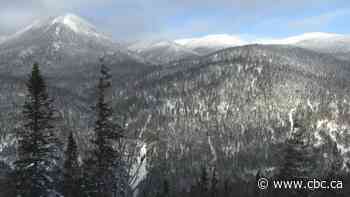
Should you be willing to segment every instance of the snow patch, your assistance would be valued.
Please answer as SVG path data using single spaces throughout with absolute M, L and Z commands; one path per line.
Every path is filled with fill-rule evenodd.
M 142 142 L 140 151 L 139 154 L 138 158 L 137 156 L 137 161 L 133 166 L 132 173 L 134 176 L 131 182 L 131 187 L 134 191 L 134 196 L 137 196 L 138 192 L 138 186 L 143 179 L 145 179 L 148 173 L 147 168 L 147 156 L 146 158 L 147 150 L 147 144 Z
M 53 44 L 52 45 L 54 50 L 57 51 L 61 48 L 61 43 L 59 42 L 53 42 Z
M 290 130 L 292 133 L 294 125 L 293 117 L 293 113 L 295 113 L 296 109 L 297 108 L 294 108 L 290 110 L 289 115 L 289 119 L 291 127 L 290 129 L 292 130 Z
M 208 142 L 210 149 L 211 152 L 213 156 L 212 160 L 209 162 L 212 164 L 214 164 L 217 160 L 218 157 L 214 146 L 211 139 L 211 136 L 208 135 Z
M 228 47 L 239 46 L 243 45 L 248 44 L 247 42 L 242 40 L 239 36 L 224 34 L 219 34 L 215 35 L 209 35 L 202 37 L 196 38 L 192 38 L 180 39 L 173 41 L 176 43 L 186 47 L 192 49 L 200 47 L 224 48 Z
M 35 49 L 34 47 L 30 47 L 25 49 L 21 51 L 20 50 L 19 57 L 23 58 L 29 56 L 33 54 Z
M 73 31 L 78 34 L 84 34 L 90 36 L 107 39 L 109 39 L 109 38 L 101 34 L 97 33 L 95 26 L 94 26 L 78 16 L 69 13 L 65 15 L 54 18 L 51 22 L 51 25 L 60 24 L 64 25 Z M 56 31 L 56 35 L 59 35 L 60 31 L 60 29 L 61 28 L 57 27 L 55 33 Z

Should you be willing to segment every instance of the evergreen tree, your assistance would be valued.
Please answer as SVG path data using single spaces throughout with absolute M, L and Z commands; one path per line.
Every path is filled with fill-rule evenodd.
M 292 179 L 299 178 L 304 178 L 308 173 L 308 168 L 311 167 L 306 165 L 309 163 L 308 145 L 305 144 L 303 136 L 303 132 L 297 128 L 296 127 L 296 132 L 294 132 L 290 138 L 286 141 L 285 153 L 284 162 L 285 162 L 283 166 L 280 174 L 282 178 Z
M 328 178 L 335 180 L 336 177 L 340 175 L 342 169 L 343 163 L 344 161 L 340 151 L 337 146 L 337 144 L 338 143 L 334 142 L 332 148 L 332 163 L 330 167 L 331 168 L 329 174 L 328 173 Z
M 211 179 L 211 186 L 210 190 L 211 194 L 211 197 L 217 197 L 218 195 L 218 188 L 217 188 L 219 180 L 218 180 L 216 168 L 214 168 L 213 171 Z
M 96 116 L 97 116 L 94 129 L 95 135 L 93 142 L 95 146 L 92 159 L 94 171 L 95 172 L 94 179 L 95 183 L 94 184 L 93 195 L 100 197 L 125 196 L 127 191 L 127 175 L 124 162 L 123 164 L 123 154 L 121 150 L 122 140 L 122 128 L 117 124 L 113 118 L 113 111 L 111 105 L 111 77 L 109 68 L 103 64 L 101 59 L 102 66 L 101 64 L 100 76 L 98 86 L 98 99 L 96 107 Z
M 14 183 L 15 183 L 13 170 L 12 169 L 8 164 L 3 161 L 0 161 L 0 197 L 10 197 L 15 196 L 15 192 Z
M 80 168 L 78 160 L 78 148 L 76 143 L 74 139 L 73 133 L 70 133 L 69 137 L 68 138 L 68 143 L 67 148 L 65 154 L 64 173 L 64 177 L 63 192 L 65 197 L 77 197 L 81 195 L 80 190 Z
M 200 179 L 198 184 L 199 194 L 200 194 L 199 196 L 203 197 L 208 196 L 209 184 L 209 179 L 208 175 L 207 170 L 204 166 L 201 169 L 201 174 Z
M 168 197 L 169 195 L 170 186 L 168 180 L 165 179 L 163 183 L 163 189 L 162 193 L 163 193 L 162 197 Z
M 56 189 L 58 173 L 57 175 L 60 153 L 60 143 L 57 136 L 57 131 L 54 127 L 55 117 L 52 101 L 48 96 L 46 84 L 40 72 L 38 64 L 34 64 L 32 70 L 31 74 L 26 84 L 28 92 L 25 102 L 23 112 L 23 117 L 24 123 L 23 128 L 17 132 L 18 146 L 18 159 L 15 163 L 16 173 L 16 191 L 18 196 L 25 197 L 31 197 L 52 196 L 53 194 L 57 194 Z
M 284 163 L 280 171 L 279 177 L 283 180 L 295 180 L 306 179 L 310 178 L 311 169 L 313 169 L 313 165 L 311 157 L 312 151 L 312 147 L 309 143 L 307 130 L 310 129 L 309 125 L 310 119 L 309 112 L 299 111 L 296 113 L 299 113 L 294 120 L 293 130 L 291 136 L 286 140 L 284 154 Z M 290 191 L 290 195 L 293 196 L 303 197 L 308 195 L 306 190 L 302 190 L 298 191 L 292 190 L 294 191 Z
M 337 146 L 337 143 L 333 141 L 332 146 L 331 164 L 329 172 L 327 175 L 326 179 L 330 182 L 330 181 L 339 180 L 343 180 L 343 178 L 341 174 L 341 172 L 343 164 L 343 159 L 341 155 L 341 153 Z M 329 190 L 322 191 L 323 193 L 322 197 L 323 196 L 333 196 L 331 197 L 343 196 L 340 194 L 344 191 L 335 189 L 331 189 Z

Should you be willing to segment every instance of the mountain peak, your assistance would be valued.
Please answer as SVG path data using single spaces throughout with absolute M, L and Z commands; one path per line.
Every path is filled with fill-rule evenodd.
M 45 20 L 37 20 L 33 22 L 33 23 L 18 31 L 14 34 L 8 37 L 12 39 L 13 39 L 18 37 L 27 32 L 35 30 L 44 29 L 45 32 L 51 28 L 55 28 L 55 31 L 58 36 L 63 26 L 74 32 L 74 33 L 87 36 L 104 39 L 111 40 L 111 38 L 100 33 L 96 30 L 95 26 L 91 24 L 82 18 L 74 14 L 68 13 L 63 15 L 55 17 L 50 18 Z
M 76 33 L 97 34 L 96 33 L 96 28 L 91 24 L 75 14 L 68 13 L 64 15 L 62 15 L 57 17 L 52 20 L 51 25 L 57 24 L 61 24 L 64 25 L 72 30 Z

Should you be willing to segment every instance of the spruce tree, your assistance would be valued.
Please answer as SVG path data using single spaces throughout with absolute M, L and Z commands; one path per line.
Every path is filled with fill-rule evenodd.
M 96 107 L 96 120 L 94 129 L 95 135 L 93 142 L 95 146 L 92 159 L 94 171 L 96 173 L 94 177 L 95 183 L 95 188 L 93 192 L 95 196 L 102 197 L 121 196 L 125 196 L 127 185 L 127 176 L 125 166 L 122 160 L 122 153 L 120 149 L 122 141 L 122 128 L 117 124 L 113 118 L 113 111 L 111 105 L 111 77 L 109 68 L 103 64 L 103 60 L 101 60 L 101 68 L 97 95 L 98 99 Z
M 209 179 L 206 167 L 203 166 L 201 169 L 201 174 L 200 179 L 198 185 L 199 192 L 199 196 L 204 197 L 208 196 L 209 184 Z
M 328 173 L 326 177 L 326 178 L 329 182 L 335 180 L 343 180 L 342 175 L 341 173 L 344 160 L 343 159 L 340 151 L 337 146 L 337 143 L 333 141 L 332 146 L 331 165 Z M 332 189 L 328 190 L 322 191 L 323 194 L 322 197 L 325 196 L 333 196 L 331 197 L 343 196 L 340 194 L 344 191 L 337 189 Z
M 219 181 L 220 180 L 218 180 L 216 168 L 214 168 L 212 173 L 211 182 L 211 186 L 210 190 L 211 194 L 211 197 L 217 197 L 218 195 L 218 187 L 217 189 Z
M 305 145 L 303 136 L 303 132 L 297 128 L 296 130 L 288 140 L 287 138 L 285 150 L 284 164 L 280 175 L 284 178 L 293 179 L 298 178 L 302 178 L 306 176 L 308 172 L 307 173 L 307 169 L 310 167 L 306 165 L 309 161 L 308 147 Z
M 344 161 L 344 160 L 341 154 L 341 151 L 339 150 L 336 142 L 334 142 L 332 146 L 332 159 L 330 169 L 328 176 L 328 178 L 335 180 L 337 176 L 339 176 L 341 172 Z
M 279 178 L 283 180 L 297 180 L 306 179 L 310 178 L 311 172 L 314 164 L 311 159 L 312 155 L 312 147 L 309 143 L 308 129 L 312 129 L 309 124 L 310 120 L 310 114 L 306 111 L 300 111 L 303 109 L 299 109 L 296 116 L 294 120 L 293 130 L 291 134 L 285 143 L 284 156 L 284 162 L 282 166 L 280 171 Z M 308 191 L 304 190 L 294 191 L 296 190 L 291 190 L 289 193 L 290 196 L 296 196 L 300 197 L 307 196 Z
M 162 197 L 168 197 L 170 192 L 169 189 L 170 191 L 170 186 L 168 181 L 166 178 L 163 182 L 163 186 Z
M 80 168 L 78 160 L 78 148 L 76 142 L 72 133 L 71 132 L 68 138 L 68 143 L 67 148 L 65 154 L 64 173 L 64 177 L 63 192 L 65 197 L 76 197 L 81 196 L 80 189 Z
M 56 188 L 58 175 L 57 174 L 60 152 L 60 143 L 57 136 L 57 131 L 54 126 L 55 118 L 55 113 L 52 102 L 48 95 L 46 83 L 41 75 L 38 64 L 37 63 L 33 65 L 31 74 L 26 84 L 28 92 L 23 109 L 23 119 L 24 125 L 17 133 L 18 145 L 17 149 L 18 155 L 17 161 L 15 162 L 16 178 L 16 191 L 18 196 L 25 197 L 36 197 L 47 196 L 57 194 Z

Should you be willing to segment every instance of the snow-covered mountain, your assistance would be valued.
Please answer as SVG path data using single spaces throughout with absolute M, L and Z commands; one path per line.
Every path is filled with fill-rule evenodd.
M 263 38 L 265 39 L 245 40 L 237 36 L 233 36 L 226 34 L 214 35 L 210 35 L 203 37 L 186 39 L 179 39 L 174 41 L 178 44 L 202 54 L 207 54 L 218 50 L 235 46 L 240 46 L 250 44 L 258 44 L 281 45 L 291 45 L 313 50 L 326 53 L 330 53 L 338 57 L 342 57 L 345 56 L 344 59 L 350 59 L 345 57 L 350 53 L 350 36 L 332 33 L 318 32 L 310 32 L 299 35 L 288 37 L 287 38 L 271 39 Z
M 129 50 L 134 52 L 140 55 L 146 59 L 150 61 L 158 64 L 161 63 L 165 63 L 177 60 L 190 58 L 199 56 L 200 55 L 196 52 L 191 50 L 174 42 L 166 40 L 154 40 L 150 41 L 139 41 L 128 45 L 127 47 Z
M 340 34 L 329 33 L 319 32 L 308 32 L 310 33 L 306 33 L 299 35 L 293 36 L 285 38 L 277 39 L 258 39 L 254 41 L 252 41 L 253 43 L 262 44 L 274 44 L 283 45 L 281 44 L 288 45 L 294 45 L 310 40 L 317 40 L 332 39 L 341 36 Z
M 76 15 L 68 13 L 64 15 L 44 20 L 38 20 L 33 22 L 33 23 L 18 31 L 14 34 L 9 36 L 7 40 L 8 41 L 19 39 L 27 34 L 36 32 L 43 31 L 39 33 L 50 33 L 54 32 L 57 37 L 61 36 L 62 39 L 67 31 L 70 31 L 78 35 L 98 39 L 111 40 L 111 38 L 101 33 L 99 33 L 93 25 L 81 18 Z
M 334 36 L 325 38 L 321 38 L 309 39 L 298 42 L 296 45 L 312 49 L 316 49 L 327 52 L 336 53 L 346 52 L 350 52 L 350 36 L 342 35 L 338 35 Z
M 321 52 L 333 54 L 335 56 L 342 59 L 348 60 L 350 59 L 349 54 L 350 56 L 350 35 L 345 35 L 333 34 L 326 37 L 321 37 L 310 39 L 306 39 L 296 43 L 296 47 L 297 46 Z
M 95 64 L 102 55 L 109 55 L 114 62 L 134 61 L 135 62 L 144 63 L 143 58 L 132 53 L 118 43 L 114 42 L 111 38 L 100 32 L 91 24 L 78 16 L 71 14 L 67 14 L 61 16 L 55 17 L 40 21 L 35 22 L 7 38 L 0 46 L 0 65 L 9 64 L 17 66 L 13 67 L 3 66 L 2 69 L 10 70 L 15 69 L 17 73 L 20 71 L 27 72 L 32 62 L 36 61 L 43 65 L 44 72 L 50 65 L 50 69 L 55 69 L 67 71 L 66 67 L 74 67 L 73 71 L 79 71 L 79 69 L 86 69 L 86 65 Z
M 175 40 L 176 43 L 190 49 L 202 54 L 206 54 L 222 49 L 230 47 L 239 46 L 240 46 L 244 45 L 249 43 L 237 36 L 225 34 L 219 34 L 217 35 L 208 35 L 203 37 L 195 38 L 188 38 Z
M 266 44 L 283 44 L 292 45 L 320 52 L 332 54 L 339 58 L 346 59 L 348 60 L 350 58 L 348 56 L 350 52 L 350 35 L 344 35 L 332 33 L 314 32 L 306 33 L 301 35 L 289 37 L 284 39 L 270 39 L 257 41 L 257 43 Z

